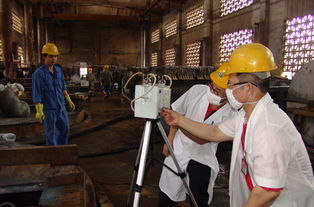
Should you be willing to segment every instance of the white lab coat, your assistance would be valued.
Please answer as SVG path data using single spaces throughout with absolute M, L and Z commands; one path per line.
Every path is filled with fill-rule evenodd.
M 257 104 L 248 121 L 245 142 L 246 159 L 254 187 L 256 185 L 271 188 L 283 188 L 279 196 L 272 205 L 272 207 L 314 207 L 314 185 L 312 167 L 304 144 L 301 136 L 290 119 L 273 101 L 268 92 Z M 230 194 L 230 207 L 237 207 L 242 206 L 248 199 L 250 192 L 246 184 L 243 173 L 241 171 L 241 161 L 243 157 L 243 152 L 241 146 L 241 137 L 245 113 L 242 108 L 235 116 L 219 125 L 221 131 L 230 137 L 234 137 L 230 170 L 229 188 Z
M 209 197 L 209 204 L 212 198 L 212 189 L 219 170 L 218 162 L 215 155 L 218 143 L 214 142 L 207 143 L 202 145 L 198 144 L 186 136 L 179 130 L 176 133 L 173 144 L 174 153 L 182 170 L 186 171 L 188 162 L 192 159 L 211 168 L 211 175 L 208 189 Z M 229 104 L 226 104 L 212 115 L 204 122 L 204 119 L 209 103 L 207 95 L 209 88 L 207 85 L 195 85 L 172 104 L 172 109 L 182 114 L 186 117 L 199 122 L 202 122 L 216 125 L 227 119 L 234 114 L 234 111 Z M 161 176 L 159 184 L 160 189 L 174 201 L 182 201 L 186 199 L 186 191 L 180 178 L 164 167 Z M 165 159 L 164 163 L 173 169 L 178 172 L 170 155 Z

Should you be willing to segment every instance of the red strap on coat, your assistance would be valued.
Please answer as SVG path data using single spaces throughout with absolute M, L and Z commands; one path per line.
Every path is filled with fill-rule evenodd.
M 248 187 L 250 191 L 252 191 L 254 187 L 252 181 L 250 174 L 247 168 L 247 172 L 245 176 L 244 174 L 246 182 Z M 248 125 L 244 123 L 243 125 L 243 129 L 241 137 L 241 143 L 242 149 L 244 152 L 245 144 L 245 137 L 247 126 Z M 270 188 L 259 186 L 265 190 L 278 192 L 282 190 L 284 188 Z M 246 164 L 246 161 L 245 162 Z

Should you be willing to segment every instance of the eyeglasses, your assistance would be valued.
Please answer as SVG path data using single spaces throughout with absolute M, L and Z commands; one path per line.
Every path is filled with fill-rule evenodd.
M 232 87 L 233 86 L 240 85 L 248 83 L 250 83 L 256 87 L 258 87 L 257 84 L 253 83 L 249 81 L 245 81 L 247 82 L 240 82 L 236 83 L 228 84 L 228 88 Z
M 224 89 L 217 88 L 212 82 L 209 84 L 209 86 L 212 92 L 216 95 L 221 95 L 224 91 Z

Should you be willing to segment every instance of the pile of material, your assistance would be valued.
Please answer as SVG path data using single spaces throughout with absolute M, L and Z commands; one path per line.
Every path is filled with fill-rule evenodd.
M 24 101 L 20 100 L 19 96 L 22 96 L 24 92 L 24 88 L 21 84 L 15 83 L 14 84 L 10 84 L 4 85 L 0 84 L 0 111 L 2 112 L 2 116 L 9 117 L 26 117 L 30 115 L 30 106 Z

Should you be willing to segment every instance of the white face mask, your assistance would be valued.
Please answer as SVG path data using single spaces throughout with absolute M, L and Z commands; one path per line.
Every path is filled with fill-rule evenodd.
M 210 104 L 215 105 L 220 105 L 221 101 L 222 98 L 219 96 L 213 93 L 210 89 L 211 88 L 208 88 L 207 97 Z
M 239 85 L 239 86 L 233 89 L 231 89 L 227 88 L 226 90 L 226 94 L 228 101 L 232 107 L 233 108 L 237 110 L 241 108 L 244 104 L 254 104 L 258 102 L 259 101 L 251 102 L 247 101 L 246 103 L 242 103 L 237 100 L 234 96 L 233 94 L 233 90 L 235 90 L 247 84 L 242 84 L 244 85 Z M 251 98 L 250 96 L 248 100 Z
M 229 103 L 232 107 L 233 108 L 237 110 L 241 108 L 243 105 L 243 103 L 237 101 L 233 94 L 233 90 L 228 88 L 226 90 L 226 95 Z

